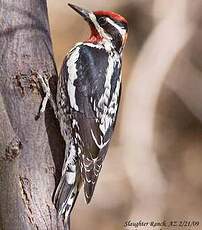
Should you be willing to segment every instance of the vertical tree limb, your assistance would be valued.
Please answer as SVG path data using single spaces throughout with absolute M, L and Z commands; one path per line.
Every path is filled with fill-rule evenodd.
M 51 41 L 48 21 L 46 0 L 0 0 L 0 94 L 0 172 L 0 229 L 6 230 L 15 229 L 25 230 L 34 229 L 63 229 L 62 224 L 57 221 L 55 208 L 52 203 L 52 197 L 55 186 L 54 174 L 58 179 L 62 162 L 64 144 L 60 135 L 58 124 L 54 117 L 53 110 L 49 107 L 44 115 L 37 122 L 34 117 L 37 113 L 41 102 L 41 96 L 39 93 L 36 75 L 34 73 L 41 71 L 50 76 L 51 90 L 55 96 L 57 76 L 53 58 Z

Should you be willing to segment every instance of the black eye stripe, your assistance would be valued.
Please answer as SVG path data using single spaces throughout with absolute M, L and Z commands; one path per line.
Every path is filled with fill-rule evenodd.
M 110 35 L 111 39 L 111 41 L 110 41 L 115 49 L 119 52 L 121 52 L 123 48 L 123 34 L 128 32 L 127 22 L 116 20 L 107 15 L 95 15 L 97 21 L 100 26 L 104 30 L 105 34 Z M 126 31 L 121 31 L 121 29 L 124 30 Z M 120 26 L 120 30 L 119 28 Z
M 102 26 L 106 26 L 108 24 L 112 25 L 106 20 L 108 18 L 114 22 L 115 23 L 122 28 L 127 30 L 127 23 L 123 22 L 124 21 L 121 22 L 117 20 L 112 19 L 114 18 L 103 16 L 96 16 L 97 20 L 101 27 Z
M 102 26 L 104 26 L 107 22 L 105 17 L 101 17 L 98 19 L 98 23 Z
M 114 30 L 115 33 L 115 30 L 118 34 L 118 31 L 110 22 L 106 21 L 104 25 L 101 25 L 103 29 L 107 32 L 110 31 L 112 34 Z

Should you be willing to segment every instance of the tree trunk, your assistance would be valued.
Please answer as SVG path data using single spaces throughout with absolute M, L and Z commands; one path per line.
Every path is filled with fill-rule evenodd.
M 49 105 L 45 113 L 36 122 L 35 115 L 37 114 L 42 98 L 39 92 L 39 86 L 35 72 L 43 72 L 51 77 L 50 83 L 52 92 L 55 96 L 57 76 L 53 58 L 51 40 L 50 36 L 47 12 L 46 0 L 0 0 L 0 104 L 0 213 L 0 230 L 23 230 L 36 229 L 40 230 L 51 229 L 63 229 L 62 222 L 57 220 L 55 208 L 52 202 L 52 198 L 55 187 L 55 178 L 57 183 L 61 171 L 64 148 L 64 144 L 60 135 L 59 127 L 52 110 Z

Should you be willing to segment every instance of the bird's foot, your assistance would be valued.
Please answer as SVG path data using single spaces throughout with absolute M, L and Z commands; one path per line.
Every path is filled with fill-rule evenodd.
M 36 116 L 35 115 L 35 119 L 38 120 L 40 117 L 45 111 L 47 105 L 48 99 L 50 102 L 52 107 L 53 107 L 56 117 L 57 115 L 57 109 L 55 101 L 54 101 L 52 96 L 51 93 L 48 78 L 45 74 L 38 73 L 36 74 L 37 76 L 38 82 L 39 82 L 45 95 L 42 101 L 38 112 Z

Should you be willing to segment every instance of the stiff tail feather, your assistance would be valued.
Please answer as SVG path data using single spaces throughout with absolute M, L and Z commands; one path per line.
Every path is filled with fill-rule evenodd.
M 65 229 L 70 230 L 70 215 L 75 203 L 77 197 L 79 192 L 77 183 L 76 182 L 76 172 L 69 172 L 67 171 L 66 173 L 62 175 L 60 182 L 56 190 L 53 201 L 58 212 L 58 215 L 61 216 L 63 215 L 64 217 L 64 223 Z
M 78 188 L 76 193 L 74 193 L 75 197 L 74 195 L 73 200 L 70 210 L 69 208 L 69 211 L 65 212 L 64 224 L 64 228 L 68 230 L 70 230 L 70 216 L 71 212 L 73 209 L 79 193 Z

